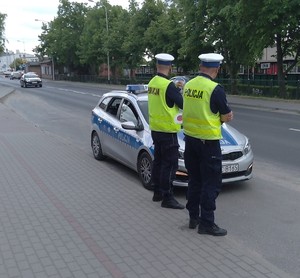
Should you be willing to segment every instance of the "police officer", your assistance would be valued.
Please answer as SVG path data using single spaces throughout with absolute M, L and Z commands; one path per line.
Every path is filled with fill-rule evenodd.
M 199 55 L 200 63 L 200 74 L 185 84 L 184 91 L 183 126 L 185 137 L 185 154 L 184 152 L 185 163 L 189 176 L 186 208 L 188 209 L 190 218 L 189 224 L 189 228 L 194 229 L 198 226 L 198 233 L 216 236 L 223 236 L 227 234 L 226 230 L 219 227 L 215 224 L 214 212 L 216 208 L 216 199 L 221 189 L 222 179 L 222 155 L 219 141 L 222 137 L 221 130 L 222 123 L 232 120 L 233 114 L 227 103 L 225 92 L 222 86 L 212 80 L 217 76 L 220 64 L 223 59 L 223 55 L 212 53 Z
M 162 201 L 161 206 L 166 208 L 179 209 L 184 209 L 184 205 L 180 204 L 173 196 L 173 190 L 172 181 L 174 180 L 178 165 L 178 150 L 179 146 L 177 137 L 177 133 L 182 126 L 174 121 L 179 112 L 179 108 L 183 109 L 183 99 L 181 95 L 173 82 L 167 79 L 171 69 L 171 65 L 174 58 L 171 54 L 161 53 L 155 56 L 156 62 L 157 74 L 150 81 L 148 85 L 148 94 L 149 124 L 154 146 L 154 157 L 152 173 L 152 180 L 154 187 L 154 194 L 152 200 L 156 202 Z

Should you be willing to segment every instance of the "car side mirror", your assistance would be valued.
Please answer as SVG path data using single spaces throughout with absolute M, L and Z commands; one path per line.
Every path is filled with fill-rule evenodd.
M 141 131 L 143 129 L 140 125 L 136 125 L 131 121 L 127 121 L 121 124 L 122 128 L 129 130 L 134 130 Z

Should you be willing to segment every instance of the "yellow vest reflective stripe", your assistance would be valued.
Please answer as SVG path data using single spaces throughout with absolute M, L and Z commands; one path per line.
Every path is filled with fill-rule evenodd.
M 200 76 L 197 76 L 185 84 L 183 96 L 184 98 L 183 113 L 183 125 L 184 133 L 192 137 L 207 140 L 216 140 L 222 138 L 221 129 L 221 124 L 220 117 L 219 113 L 216 114 L 211 111 L 210 106 L 210 101 L 212 93 L 218 84 L 215 82 L 207 78 Z
M 174 133 L 172 132 L 177 132 L 181 129 L 181 125 L 175 122 L 176 116 L 178 115 L 179 111 L 178 107 L 175 105 L 171 108 L 167 106 L 166 99 L 166 91 L 168 86 L 172 81 L 165 78 L 158 76 L 154 76 L 148 84 L 148 101 L 149 121 L 149 125 L 151 130 L 156 131 Z

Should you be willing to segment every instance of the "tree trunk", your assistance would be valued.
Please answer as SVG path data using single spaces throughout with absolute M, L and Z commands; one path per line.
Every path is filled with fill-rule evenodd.
M 277 74 L 279 89 L 279 94 L 280 98 L 284 98 L 286 97 L 286 93 L 285 76 L 285 72 L 283 66 L 283 54 L 281 41 L 281 37 L 282 36 L 278 35 L 276 37 L 277 59 L 277 64 L 278 70 Z
M 235 63 L 231 63 L 229 69 L 229 73 L 231 82 L 230 87 L 231 94 L 235 95 L 238 94 L 237 83 L 238 85 L 238 75 L 239 65 Z

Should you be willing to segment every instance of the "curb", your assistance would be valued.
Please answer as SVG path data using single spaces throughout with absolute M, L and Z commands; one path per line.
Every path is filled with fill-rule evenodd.
M 0 85 L 0 103 L 2 103 L 3 105 L 4 100 L 11 94 L 12 94 L 17 90 L 11 87 L 7 87 L 2 85 Z

